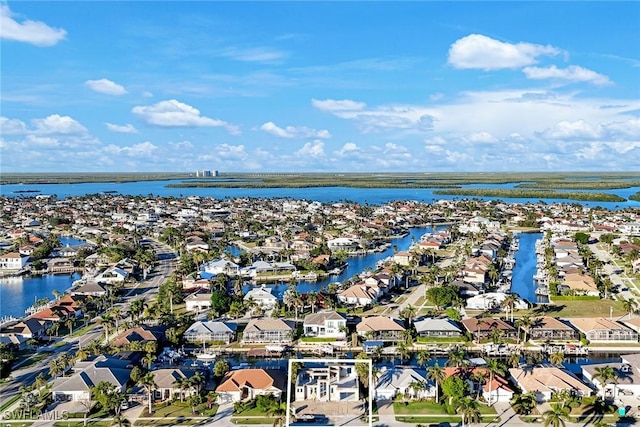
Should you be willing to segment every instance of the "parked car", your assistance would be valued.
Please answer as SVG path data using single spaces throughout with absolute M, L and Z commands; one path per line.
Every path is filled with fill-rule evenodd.
M 621 394 L 627 396 L 632 396 L 633 394 L 634 393 L 630 390 L 625 389 L 623 388 L 619 388 L 618 390 L 619 394 Z

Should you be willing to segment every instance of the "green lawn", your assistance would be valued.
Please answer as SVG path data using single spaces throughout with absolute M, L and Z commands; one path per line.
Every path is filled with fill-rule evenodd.
M 461 416 L 446 416 L 442 417 L 432 416 L 433 417 L 425 416 L 398 416 L 394 419 L 399 422 L 415 424 L 418 423 L 435 423 L 448 422 L 456 426 L 461 420 Z M 482 423 L 497 423 L 501 422 L 501 418 L 496 416 L 488 415 L 482 415 Z
M 260 417 L 254 418 L 232 417 L 231 418 L 231 422 L 235 424 L 273 424 L 274 419 L 265 417 L 263 418 Z
M 150 415 L 148 412 L 148 408 L 145 408 L 140 417 L 190 417 L 194 416 L 191 411 L 191 407 L 185 403 L 177 402 L 176 403 L 157 408 L 153 408 L 154 412 Z M 206 404 L 202 404 L 197 407 L 196 416 L 214 416 L 218 408 L 218 405 L 212 405 L 212 409 L 207 409 Z
M 241 412 L 236 413 L 235 412 L 233 416 L 265 416 L 266 412 L 257 407 L 253 407 L 253 408 L 248 409 Z
M 564 318 L 569 317 L 610 317 L 610 308 L 613 308 L 613 316 L 621 316 L 626 314 L 622 307 L 623 303 L 619 301 L 609 300 L 579 301 L 560 301 L 549 305 L 546 314 L 540 305 L 530 310 L 521 310 L 516 312 L 517 317 L 526 313 L 534 316 L 539 315 L 545 315 Z

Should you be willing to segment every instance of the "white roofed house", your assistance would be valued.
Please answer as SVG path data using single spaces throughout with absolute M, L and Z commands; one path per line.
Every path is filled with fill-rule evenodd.
M 349 365 L 343 366 L 336 364 L 329 364 L 328 366 L 318 367 L 310 367 L 300 370 L 296 378 L 295 391 L 295 401 L 302 401 L 309 400 L 325 402 L 337 402 L 358 401 L 360 397 L 358 377 L 354 365 Z
M 188 295 L 185 299 L 186 310 L 191 311 L 200 312 L 211 308 L 211 293 L 193 293 L 195 294 Z
M 640 365 L 631 363 L 622 356 L 623 360 L 621 363 L 611 363 L 588 365 L 581 366 L 583 378 L 599 392 L 597 393 L 606 397 L 619 398 L 623 396 L 635 396 L 640 398 Z M 616 377 L 614 381 L 603 384 L 601 379 L 598 375 L 598 371 L 607 366 L 611 368 Z M 633 359 L 633 354 L 630 358 Z M 640 359 L 636 361 L 640 362 Z
M 235 337 L 237 325 L 235 323 L 215 321 L 199 321 L 192 324 L 185 332 L 183 336 L 184 340 L 188 342 L 198 343 L 213 342 L 219 342 L 227 344 L 235 340 Z
M 263 310 L 268 310 L 272 309 L 278 305 L 278 299 L 271 293 L 272 289 L 265 286 L 261 286 L 260 288 L 255 288 L 250 290 L 243 298 L 245 302 L 252 300 L 256 305 L 260 306 Z
M 353 252 L 357 251 L 361 249 L 360 244 L 353 239 L 344 237 L 339 237 L 341 238 L 329 239 L 327 242 L 328 249 L 333 252 L 343 250 L 349 252 Z
M 329 338 L 333 338 L 342 340 L 346 338 L 346 319 L 340 314 L 331 310 L 323 311 L 313 314 L 308 314 L 305 318 L 303 326 L 304 335 L 308 337 Z
M 374 395 L 374 399 L 379 400 L 392 400 L 399 394 L 419 399 L 435 397 L 436 391 L 434 383 L 426 380 L 426 371 L 412 368 L 395 367 L 389 368 L 383 367 L 380 372 L 375 386 Z M 423 383 L 425 388 L 415 387 L 415 383 Z
M 204 264 L 203 268 L 205 272 L 211 274 L 216 275 L 221 274 L 225 274 L 229 276 L 236 276 L 240 274 L 240 267 L 235 263 L 229 260 L 225 259 L 216 260 L 210 261 Z
M 414 321 L 414 325 L 418 336 L 428 338 L 460 338 L 463 334 L 462 329 L 459 327 L 452 321 L 448 319 L 427 318 L 418 321 Z
M 110 284 L 123 282 L 130 276 L 125 270 L 115 267 L 109 267 L 94 278 L 95 281 L 101 283 L 106 283 Z

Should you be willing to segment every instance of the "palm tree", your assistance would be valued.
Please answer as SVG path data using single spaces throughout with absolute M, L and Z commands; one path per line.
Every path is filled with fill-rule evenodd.
M 486 381 L 485 373 L 484 372 L 480 370 L 475 370 L 470 377 L 471 381 L 476 383 L 477 385 L 477 395 L 476 399 L 479 399 L 482 390 L 482 386 Z
M 449 357 L 446 363 L 446 366 L 460 367 L 466 365 L 466 351 L 462 348 L 458 347 L 452 351 L 449 355 Z
M 107 342 L 108 344 L 109 338 L 109 332 L 111 328 L 115 325 L 115 319 L 108 313 L 104 313 L 101 317 L 98 322 L 102 325 L 105 331 L 105 342 Z
M 400 356 L 401 364 L 404 359 L 408 359 L 411 355 L 411 352 L 408 345 L 404 342 L 400 342 L 396 347 L 397 354 Z
M 412 381 L 408 386 L 408 388 L 412 390 L 413 394 L 412 398 L 417 398 L 420 392 L 425 390 L 426 388 L 426 384 L 422 381 Z
M 614 384 L 614 389 L 617 382 L 618 374 L 611 366 L 608 365 L 603 367 L 595 367 L 595 373 L 591 379 L 596 379 L 600 382 L 602 390 L 602 398 L 605 399 L 605 389 L 608 382 Z
M 283 427 L 286 421 L 287 407 L 286 403 L 278 403 L 267 410 L 267 415 L 274 418 L 273 427 Z
M 75 323 L 75 319 L 72 317 L 70 317 L 66 319 L 64 323 L 67 328 L 68 328 L 70 336 L 72 333 L 73 335 L 73 328 Z
M 432 357 L 431 353 L 427 350 L 422 350 L 418 352 L 417 357 L 417 362 L 419 366 L 426 367 L 432 358 Z
M 510 321 L 513 322 L 514 307 L 518 303 L 519 299 L 518 295 L 516 294 L 510 294 L 502 301 L 501 305 L 506 308 L 507 308 L 508 312 L 510 315 Z
M 556 405 L 552 405 L 551 408 L 543 413 L 544 422 L 543 427 L 566 427 L 566 421 L 568 413 L 568 408 Z
M 521 354 L 521 353 L 517 351 L 514 351 L 509 354 L 508 363 L 512 368 L 516 368 L 520 366 Z
M 443 382 L 446 377 L 445 373 L 443 368 L 439 366 L 437 362 L 435 364 L 427 369 L 426 379 L 434 381 L 436 390 L 436 402 L 440 401 L 439 400 L 439 385 Z
M 528 392 L 523 394 L 518 394 L 514 396 L 510 403 L 511 403 L 512 407 L 517 414 L 524 415 L 529 415 L 537 405 L 536 398 L 534 392 Z
M 631 316 L 631 314 L 637 310 L 638 305 L 637 301 L 633 298 L 629 298 L 628 300 L 623 298 L 623 310 L 627 312 L 628 314 L 628 320 Z
M 492 405 L 493 401 L 493 381 L 496 374 L 504 375 L 506 371 L 505 366 L 501 362 L 496 359 L 492 359 L 487 361 L 485 368 L 489 374 L 489 405 Z
M 524 335 L 523 338 L 523 342 L 526 343 L 527 341 L 527 335 L 533 323 L 531 319 L 528 315 L 527 315 L 520 317 L 516 322 L 516 327 L 523 330 Z
M 456 412 L 460 414 L 462 419 L 462 426 L 464 427 L 466 421 L 470 424 L 473 422 L 480 422 L 481 418 L 481 414 L 479 409 L 479 405 L 477 401 L 469 397 L 462 397 L 457 401 L 456 408 Z
M 152 394 L 155 389 L 155 382 L 153 373 L 149 372 L 140 379 L 139 384 L 143 386 L 146 390 L 148 394 L 148 411 L 150 415 L 152 412 L 152 408 L 153 398 Z
M 557 365 L 561 365 L 564 361 L 565 357 L 564 353 L 560 351 L 555 351 L 557 352 L 554 352 L 550 355 L 549 360 L 552 364 Z

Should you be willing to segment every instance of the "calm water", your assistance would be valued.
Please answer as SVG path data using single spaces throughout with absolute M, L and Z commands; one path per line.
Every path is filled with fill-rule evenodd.
M 331 187 L 313 188 L 166 188 L 167 184 L 185 182 L 182 180 L 170 180 L 166 181 L 152 181 L 117 183 L 50 184 L 16 184 L 0 186 L 0 194 L 11 197 L 23 196 L 32 197 L 39 194 L 48 195 L 56 195 L 60 198 L 107 192 L 116 192 L 126 195 L 145 195 L 184 197 L 194 195 L 221 199 L 239 197 L 266 198 L 288 198 L 314 200 L 321 202 L 332 202 L 348 200 L 360 203 L 381 204 L 396 200 L 415 200 L 429 203 L 439 200 L 453 200 L 465 198 L 460 196 L 433 195 L 436 189 L 391 189 Z M 627 201 L 622 203 L 588 202 L 579 202 L 586 206 L 600 206 L 610 209 L 616 209 L 628 207 L 640 207 L 640 201 Z M 607 190 L 607 192 L 625 197 L 640 191 L 640 186 L 626 189 Z M 513 188 L 514 183 L 507 184 L 474 184 L 462 187 Z M 482 200 L 502 200 L 521 203 L 536 202 L 539 200 L 518 198 L 506 199 L 483 197 Z M 548 203 L 576 203 L 576 201 L 564 199 L 543 199 Z M 36 190 L 40 193 L 14 193 L 14 191 Z
M 535 296 L 535 284 L 533 278 L 536 272 L 535 242 L 542 237 L 542 233 L 519 233 L 519 248 L 515 255 L 516 263 L 513 270 L 511 291 L 518 294 L 521 299 L 525 299 L 530 302 L 548 302 L 548 298 Z
M 25 309 L 34 304 L 35 300 L 46 297 L 50 299 L 54 299 L 53 292 L 55 290 L 62 292 L 70 288 L 73 282 L 81 278 L 79 274 L 70 275 L 50 275 L 34 277 L 30 277 L 0 278 L 0 318 L 7 316 L 20 317 L 24 316 Z M 59 237 L 62 246 L 71 245 L 80 245 L 86 243 L 86 241 L 67 237 Z

